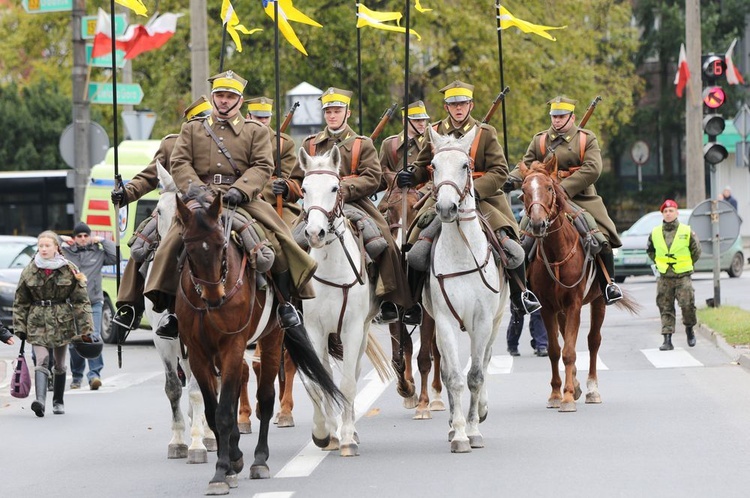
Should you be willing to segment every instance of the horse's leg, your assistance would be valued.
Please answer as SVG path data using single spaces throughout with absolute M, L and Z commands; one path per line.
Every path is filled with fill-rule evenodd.
M 433 363 L 433 380 L 430 389 L 430 404 L 429 406 L 431 411 L 445 411 L 445 405 L 442 398 L 442 393 L 443 389 L 441 373 L 441 355 L 437 345 L 435 330 L 435 322 L 432 317 L 425 313 L 422 327 L 426 327 L 431 331 L 430 335 L 432 359 Z
M 239 406 L 237 423 L 240 434 L 252 434 L 251 419 L 252 409 L 248 392 L 248 388 L 250 373 L 249 374 L 250 368 L 247 363 L 247 361 L 243 361 L 242 367 L 241 386 L 239 400 Z M 259 363 L 254 359 L 260 355 L 259 346 L 256 346 L 253 362 L 253 369 L 255 372 L 257 378 L 256 364 Z
M 355 437 L 355 414 L 354 405 L 357 389 L 357 383 L 361 369 L 361 359 L 365 351 L 367 342 L 367 323 L 357 322 L 350 318 L 343 321 L 342 330 L 347 331 L 342 334 L 343 355 L 342 375 L 340 389 L 345 397 L 340 434 L 340 446 L 339 450 L 341 456 L 359 456 L 358 443 Z
M 416 408 L 416 412 L 413 418 L 417 420 L 426 420 L 432 418 L 431 411 L 432 406 L 430 402 L 429 387 L 429 376 L 432 365 L 432 350 L 434 346 L 434 322 L 425 314 L 423 318 L 423 323 L 420 328 L 420 347 L 417 359 L 417 364 L 420 375 L 420 394 L 418 400 L 418 404 Z
M 397 391 L 400 396 L 404 398 L 403 403 L 404 408 L 411 409 L 415 408 L 416 404 L 415 388 L 411 364 L 413 352 L 413 344 L 411 338 L 403 324 L 398 322 L 389 324 L 392 350 L 392 365 L 397 374 Z
M 173 346 L 174 341 L 154 340 L 161 357 L 165 372 L 165 393 L 169 401 L 172 413 L 172 437 L 168 445 L 168 459 L 187 458 L 188 447 L 184 439 L 185 423 L 183 414 L 180 405 L 180 400 L 182 392 L 182 386 L 177 373 L 178 353 Z
M 482 436 L 478 426 L 480 421 L 480 399 L 483 389 L 485 378 L 486 366 L 489 361 L 488 341 L 490 336 L 486 331 L 490 330 L 491 324 L 484 320 L 477 320 L 469 333 L 471 338 L 471 365 L 466 380 L 470 395 L 470 402 L 467 417 L 466 433 L 471 448 L 480 448 L 484 447 Z
M 334 414 L 328 413 L 329 409 L 322 392 L 315 384 L 305 381 L 303 377 L 307 390 L 313 405 L 313 416 L 312 439 L 315 445 L 325 451 L 338 450 L 339 442 L 336 436 L 336 428 L 334 424 Z M 329 375 L 333 375 L 329 360 L 328 349 L 328 334 L 323 332 L 317 325 L 314 320 L 310 320 L 305 323 L 308 335 L 314 350 Z
M 591 312 L 591 326 L 588 338 L 588 346 L 590 358 L 589 371 L 587 382 L 587 386 L 586 403 L 601 403 L 601 398 L 598 387 L 598 383 L 597 368 L 596 368 L 598 352 L 601 342 L 601 330 L 606 312 L 606 306 L 602 297 L 599 297 L 590 304 Z
M 577 410 L 575 403 L 581 393 L 580 386 L 576 377 L 577 372 L 575 363 L 576 361 L 576 347 L 578 331 L 580 326 L 580 320 L 581 306 L 580 301 L 569 308 L 561 322 L 561 328 L 563 335 L 563 348 L 562 357 L 565 370 L 565 379 L 563 387 L 563 395 L 561 405 L 559 409 L 560 412 L 573 412 Z
M 205 414 L 205 408 L 203 396 L 199 385 L 191 370 L 190 365 L 188 360 L 183 360 L 183 370 L 186 372 L 188 393 L 191 442 L 187 452 L 187 463 L 192 464 L 207 463 L 207 455 L 208 451 L 216 451 L 217 447 L 215 436 L 208 425 Z
M 260 429 L 254 455 L 254 460 L 250 470 L 250 479 L 266 479 L 271 477 L 267 462 L 269 456 L 268 437 L 270 422 L 274 412 L 275 394 L 275 384 L 279 369 L 281 358 L 281 346 L 283 339 L 283 332 L 277 324 L 273 331 L 260 339 L 258 343 L 261 352 L 260 373 L 258 378 L 257 395 L 258 403 L 256 413 L 260 420 Z
M 551 393 L 548 399 L 547 408 L 560 408 L 562 397 L 561 389 L 562 383 L 558 367 L 561 354 L 561 350 L 558 338 L 558 318 L 561 314 L 554 311 L 549 304 L 544 304 L 541 313 L 547 331 L 548 339 L 548 349 L 552 375 L 551 382 Z
M 458 453 L 470 452 L 471 448 L 466 431 L 466 419 L 463 413 L 461 396 L 464 388 L 464 380 L 458 352 L 457 336 L 458 332 L 452 325 L 456 320 L 448 313 L 439 314 L 435 318 L 436 323 L 451 324 L 451 326 L 442 325 L 446 329 L 438 328 L 436 336 L 438 347 L 442 355 L 441 375 L 449 396 L 451 430 L 449 432 L 449 438 L 451 445 L 451 452 Z
M 280 396 L 280 411 L 277 413 L 275 422 L 281 428 L 294 427 L 295 424 L 292 412 L 294 404 L 293 393 L 294 378 L 297 370 L 287 351 L 285 349 L 283 358 L 284 360 L 284 380 L 279 382 Z

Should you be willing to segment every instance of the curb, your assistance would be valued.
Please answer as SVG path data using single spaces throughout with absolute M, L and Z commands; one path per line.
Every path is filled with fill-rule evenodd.
M 729 345 L 723 337 L 702 323 L 698 323 L 695 330 L 704 338 L 711 342 L 718 348 L 727 354 L 732 360 L 734 362 L 748 370 L 750 370 L 750 349 L 744 348 L 740 348 Z

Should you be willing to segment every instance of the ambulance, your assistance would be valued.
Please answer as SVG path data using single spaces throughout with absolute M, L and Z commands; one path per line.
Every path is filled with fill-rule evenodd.
M 142 221 L 150 216 L 158 201 L 158 189 L 150 192 L 137 201 L 121 208 L 117 211 L 111 201 L 111 193 L 115 184 L 114 157 L 114 148 L 110 148 L 102 162 L 92 167 L 83 202 L 82 219 L 91 229 L 92 234 L 117 242 L 119 239 L 120 253 L 120 276 L 124 271 L 130 252 L 127 243 L 134 231 Z M 160 140 L 129 141 L 125 140 L 118 147 L 118 171 L 125 184 L 149 164 L 158 150 Z M 117 295 L 116 265 L 102 267 L 102 285 L 104 296 L 102 319 L 102 340 L 108 343 L 116 343 L 117 339 L 112 327 L 112 323 Z

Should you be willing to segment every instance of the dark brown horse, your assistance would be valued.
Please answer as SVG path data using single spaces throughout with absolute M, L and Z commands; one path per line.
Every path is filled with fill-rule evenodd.
M 260 291 L 256 289 L 255 271 L 248 255 L 232 243 L 221 216 L 222 203 L 220 196 L 212 200 L 202 191 L 192 188 L 186 197 L 188 204 L 177 198 L 177 218 L 182 225 L 186 257 L 181 271 L 176 310 L 180 324 L 180 337 L 187 347 L 192 370 L 203 395 L 207 422 L 216 435 L 218 445 L 216 471 L 205 494 L 224 494 L 237 485 L 237 474 L 243 467 L 243 455 L 238 445 L 240 436 L 236 417 L 243 375 L 244 353 L 247 343 L 258 341 L 262 347 L 261 370 L 257 388 L 260 428 L 250 478 L 269 478 L 268 459 L 268 432 L 274 404 L 274 381 L 279 370 L 282 340 L 296 366 L 335 403 L 340 403 L 341 395 L 317 358 L 303 327 L 293 327 L 282 332 L 274 312 L 277 304 L 270 290 Z M 216 380 L 217 371 L 220 377 L 220 396 Z
M 562 412 L 576 411 L 575 401 L 581 396 L 581 388 L 576 376 L 576 345 L 581 319 L 582 305 L 591 304 L 591 326 L 588 334 L 589 368 L 587 383 L 586 403 L 602 403 L 598 388 L 597 367 L 597 356 L 601 341 L 601 328 L 605 317 L 606 307 L 597 279 L 600 263 L 585 252 L 578 233 L 571 220 L 572 212 L 567 201 L 567 195 L 557 180 L 557 162 L 554 156 L 546 163 L 535 162 L 528 168 L 521 162 L 519 167 L 524 177 L 523 186 L 523 202 L 529 221 L 525 236 L 533 236 L 536 240 L 536 249 L 532 252 L 528 270 L 529 286 L 539 298 L 542 305 L 541 314 L 547 329 L 552 376 L 551 385 L 552 391 L 547 403 L 547 408 L 557 408 Z M 562 357 L 565 369 L 565 383 L 561 394 L 562 382 L 558 367 L 561 351 L 558 341 L 558 329 L 563 339 Z M 615 304 L 636 314 L 639 307 L 626 296 Z

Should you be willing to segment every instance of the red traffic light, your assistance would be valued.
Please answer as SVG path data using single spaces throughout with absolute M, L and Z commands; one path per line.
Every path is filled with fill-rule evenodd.
M 725 76 L 726 64 L 723 57 L 715 55 L 704 56 L 704 60 L 702 66 L 702 72 L 705 79 L 709 82 L 713 82 L 716 80 Z
M 706 106 L 711 109 L 717 109 L 725 103 L 726 99 L 726 95 L 724 91 L 721 87 L 716 86 L 712 86 L 704 89 L 702 96 L 703 101 Z

